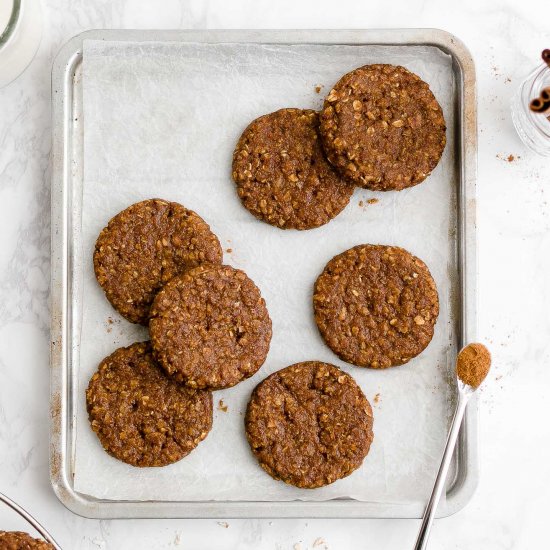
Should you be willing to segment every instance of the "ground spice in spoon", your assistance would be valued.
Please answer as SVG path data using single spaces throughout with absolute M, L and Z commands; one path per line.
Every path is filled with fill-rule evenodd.
M 458 378 L 465 384 L 470 386 L 476 388 L 482 383 L 489 371 L 491 363 L 491 355 L 487 348 L 483 345 L 478 343 L 474 343 L 467 346 L 460 351 L 457 358 L 456 369 Z

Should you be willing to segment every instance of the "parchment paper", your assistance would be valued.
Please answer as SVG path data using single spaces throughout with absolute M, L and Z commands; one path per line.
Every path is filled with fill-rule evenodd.
M 454 393 L 451 377 L 456 335 L 456 313 L 452 302 L 457 288 L 455 194 L 453 86 L 451 59 L 435 48 L 420 47 L 225 45 L 84 41 L 84 183 L 82 233 L 82 282 L 83 296 L 75 477 L 75 490 L 98 498 L 150 500 L 321 500 L 346 497 L 373 502 L 411 503 L 424 500 L 431 486 L 445 440 Z M 263 291 L 273 322 L 273 338 L 268 359 L 257 375 L 229 390 L 214 392 L 215 409 L 221 398 L 229 410 L 215 410 L 213 431 L 188 457 L 169 467 L 137 469 L 107 456 L 89 426 L 85 409 L 85 387 L 101 359 L 118 347 L 148 338 L 146 330 L 126 322 L 112 309 L 95 280 L 92 265 L 93 246 L 98 233 L 113 215 L 136 201 L 157 196 L 179 202 L 199 213 L 211 226 L 226 250 L 225 262 L 245 270 Z M 230 176 L 233 146 L 246 125 L 257 116 L 284 107 L 319 108 L 326 93 L 343 73 L 372 61 L 406 65 L 428 82 L 442 106 L 448 125 L 448 143 L 441 163 L 423 185 L 398 193 L 374 193 L 357 189 L 348 207 L 336 219 L 321 228 L 304 232 L 279 230 L 252 217 L 241 205 Z M 257 464 L 244 437 L 243 416 L 251 390 L 265 376 L 292 363 L 312 359 L 335 363 L 354 376 L 374 406 L 374 444 L 362 467 L 347 478 L 319 490 L 301 490 L 273 480 Z M 356 368 L 339 360 L 323 343 L 314 324 L 311 302 L 313 282 L 328 260 L 341 251 L 360 243 L 382 243 L 403 246 L 426 261 L 438 285 L 441 308 L 434 339 L 426 351 L 407 365 L 383 371 Z M 367 204 L 369 198 L 379 198 L 378 204 Z M 318 95 L 315 85 L 324 86 Z

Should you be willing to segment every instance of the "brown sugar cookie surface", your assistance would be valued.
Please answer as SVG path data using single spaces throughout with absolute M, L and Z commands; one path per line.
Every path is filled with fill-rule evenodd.
M 220 243 L 207 224 L 200 216 L 177 203 L 156 199 L 150 199 L 132 205 L 112 218 L 97 239 L 94 254 L 94 268 L 97 279 L 113 307 L 132 323 L 147 324 L 151 302 L 159 288 L 173 277 L 187 268 L 195 266 L 202 262 L 222 263 L 222 252 Z
M 326 160 L 319 138 L 319 119 L 317 111 L 287 108 L 259 117 L 248 126 L 239 140 L 233 156 L 233 178 L 237 185 L 238 193 L 243 205 L 256 217 L 266 222 L 284 229 L 291 228 L 303 230 L 324 225 L 342 211 L 349 201 L 354 189 L 352 184 L 346 182 Z
M 189 389 L 169 378 L 154 360 L 149 342 L 143 342 L 124 348 L 120 348 L 102 361 L 89 383 L 86 393 L 88 415 L 92 427 L 106 451 L 116 458 L 134 466 L 144 467 L 168 465 L 181 459 L 194 449 L 207 435 L 211 428 L 213 409 L 211 392 Z
M 0 550 L 53 550 L 54 548 L 52 545 L 43 540 L 36 539 L 23 532 L 11 531 L 13 532 L 0 531 Z
M 268 353 L 272 333 L 271 322 L 264 300 L 255 284 L 243 271 L 224 265 L 203 264 L 171 280 L 158 294 L 153 303 L 149 328 L 156 357 L 167 372 L 178 380 L 192 387 L 215 389 L 230 387 L 251 376 L 261 367 Z
M 350 474 L 360 466 L 368 453 L 373 437 L 373 416 L 370 404 L 353 378 L 333 365 L 315 361 L 309 361 L 293 365 L 276 372 L 268 377 L 255 388 L 248 405 L 245 420 L 246 434 L 252 450 L 261 465 L 271 476 L 301 488 L 315 488 L 329 484 Z
M 426 265 L 421 260 L 399 247 L 376 245 L 359 245 L 340 254 L 329 261 L 315 283 L 313 301 L 316 323 L 327 345 L 343 360 L 358 366 L 376 368 L 384 368 L 403 364 L 423 351 L 432 339 L 439 310 L 438 294 L 435 283 Z
M 345 177 L 359 186 L 375 190 L 399 190 L 416 185 L 425 179 L 438 164 L 446 143 L 446 126 L 441 107 L 427 84 L 415 74 L 400 66 L 377 64 L 358 68 L 344 75 L 329 93 L 320 116 L 320 130 L 325 150 L 330 161 Z

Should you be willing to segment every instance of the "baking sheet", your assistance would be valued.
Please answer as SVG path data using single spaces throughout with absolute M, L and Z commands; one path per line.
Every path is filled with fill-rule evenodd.
M 456 174 L 451 153 L 454 148 L 453 74 L 450 57 L 433 47 L 345 46 L 153 43 L 84 41 L 84 187 L 82 226 L 82 309 L 74 484 L 76 491 L 98 498 L 144 500 L 320 500 L 347 497 L 369 502 L 421 503 L 430 489 L 444 443 L 454 395 L 450 376 L 457 337 L 458 313 L 454 298 L 459 289 L 456 253 Z M 215 403 L 223 399 L 228 412 L 216 410 L 213 431 L 186 459 L 162 469 L 135 469 L 107 456 L 89 427 L 85 413 L 84 390 L 99 361 L 119 346 L 147 338 L 145 330 L 127 323 L 112 310 L 93 277 L 91 256 L 96 236 L 110 217 L 133 202 L 155 196 L 178 201 L 202 215 L 221 239 L 226 262 L 246 270 L 262 290 L 273 320 L 274 335 L 268 360 L 255 376 L 232 389 L 214 393 Z M 389 62 L 405 65 L 427 81 L 442 105 L 448 125 L 448 144 L 440 165 L 423 185 L 398 193 L 379 194 L 358 190 L 344 212 L 325 227 L 305 232 L 282 231 L 257 221 L 241 206 L 230 178 L 231 154 L 237 138 L 252 118 L 285 106 L 320 108 L 322 97 L 343 72 L 369 62 Z M 300 490 L 273 480 L 258 467 L 244 438 L 243 415 L 251 389 L 266 375 L 289 364 L 310 358 L 333 362 L 354 376 L 375 407 L 375 442 L 362 468 L 347 478 L 315 491 Z M 327 261 L 338 252 L 363 242 L 403 245 L 428 263 L 440 292 L 441 311 L 434 339 L 426 351 L 407 365 L 381 372 L 353 368 L 338 360 L 322 342 L 312 319 L 311 296 L 313 282 Z M 378 198 L 380 203 L 368 205 L 367 198 Z M 315 85 L 325 86 L 317 95 Z

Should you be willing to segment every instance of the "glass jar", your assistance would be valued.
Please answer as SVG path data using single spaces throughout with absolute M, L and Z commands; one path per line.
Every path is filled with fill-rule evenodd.
M 533 99 L 538 98 L 543 89 L 550 86 L 550 68 L 547 64 L 543 64 L 533 71 L 521 84 L 512 99 L 511 109 L 512 119 L 517 132 L 520 137 L 526 146 L 540 155 L 550 156 L 550 111 L 545 113 L 533 112 L 530 108 L 530 103 Z
M 42 32 L 42 18 L 40 0 L 0 0 L 0 88 L 6 86 L 21 74 L 33 59 L 40 43 Z

